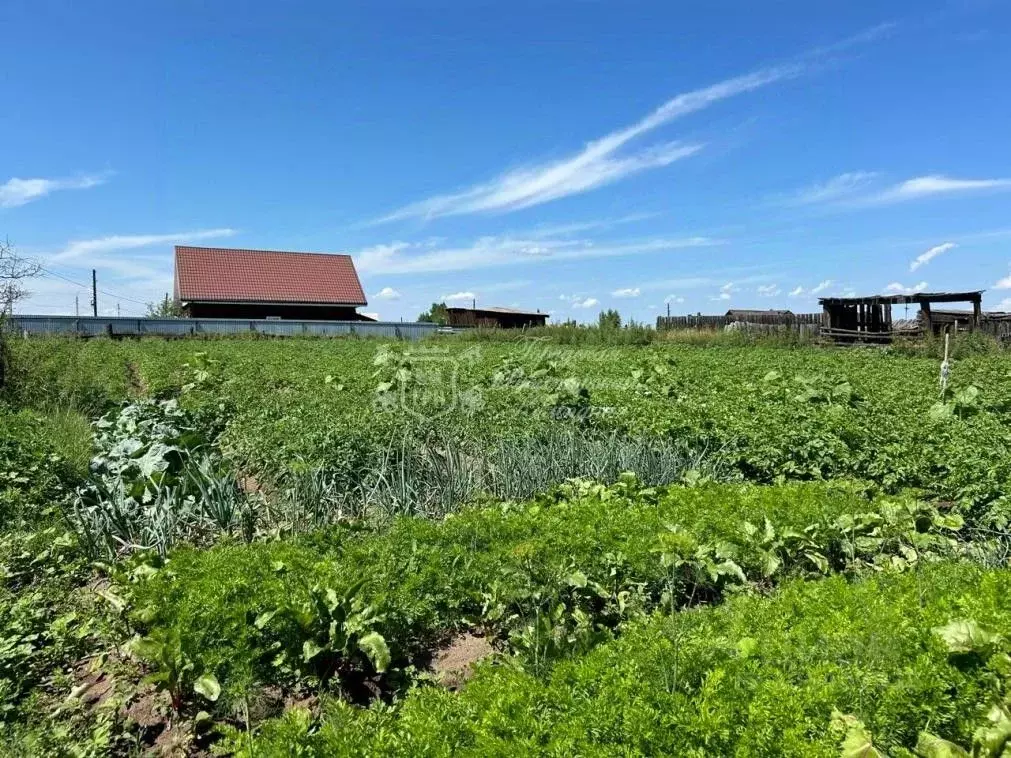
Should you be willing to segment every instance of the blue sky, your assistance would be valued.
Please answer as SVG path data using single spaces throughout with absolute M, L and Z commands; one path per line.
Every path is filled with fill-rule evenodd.
M 76 294 L 84 312 L 91 267 L 98 268 L 101 312 L 135 314 L 171 288 L 174 243 L 352 253 L 373 312 L 385 319 L 411 319 L 435 300 L 542 309 L 557 319 L 593 319 L 601 308 L 616 307 L 627 317 L 650 321 L 660 312 L 721 312 L 729 307 L 783 307 L 812 312 L 819 294 L 986 288 L 985 307 L 1011 309 L 1011 3 L 979 0 L 895 2 L 565 2 L 557 1 L 267 2 L 6 0 L 0 7 L 0 93 L 0 234 L 47 266 L 20 312 L 73 313 Z

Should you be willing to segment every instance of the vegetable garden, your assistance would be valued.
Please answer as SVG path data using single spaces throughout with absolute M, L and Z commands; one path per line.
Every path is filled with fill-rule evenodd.
M 696 755 L 1011 756 L 1011 362 L 984 343 L 955 342 L 949 381 L 938 387 L 939 361 L 931 347 L 830 350 L 729 335 L 695 343 L 567 344 L 549 336 L 536 339 L 447 339 L 413 345 L 365 340 L 10 340 L 0 407 L 0 752 L 12 755 Z

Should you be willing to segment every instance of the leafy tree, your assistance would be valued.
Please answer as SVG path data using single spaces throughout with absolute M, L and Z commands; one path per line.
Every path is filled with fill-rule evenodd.
M 148 303 L 147 308 L 147 317 L 152 318 L 177 318 L 185 316 L 182 304 L 173 299 L 166 293 L 162 301 L 155 303 Z
M 600 313 L 598 322 L 600 329 L 619 329 L 622 324 L 620 315 L 618 311 L 614 309 L 609 309 Z
M 445 303 L 433 303 L 428 311 L 424 312 L 417 317 L 418 322 L 439 324 L 444 325 L 448 323 L 448 315 Z

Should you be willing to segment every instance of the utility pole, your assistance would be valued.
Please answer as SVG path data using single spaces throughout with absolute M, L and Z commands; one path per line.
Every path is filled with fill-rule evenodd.
M 120 303 L 117 302 L 116 306 L 117 312 L 117 317 L 121 317 L 121 312 Z
M 97 291 L 97 273 L 94 268 L 92 271 L 92 298 L 91 305 L 92 303 L 93 316 L 97 318 L 98 314 Z
M 75 294 L 75 317 L 79 317 L 79 294 Z

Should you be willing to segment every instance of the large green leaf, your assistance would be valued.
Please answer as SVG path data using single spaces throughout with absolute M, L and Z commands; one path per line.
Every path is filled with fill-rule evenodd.
M 915 751 L 921 758 L 969 758 L 969 752 L 957 745 L 927 732 L 920 732 Z
M 219 682 L 212 673 L 205 673 L 195 681 L 193 687 L 194 691 L 209 700 L 215 703 L 220 695 L 221 689 Z
M 834 729 L 843 733 L 840 754 L 840 758 L 885 758 L 883 754 L 874 747 L 869 733 L 862 721 L 850 714 L 845 714 L 837 711 L 833 711 L 831 723 Z
M 325 649 L 313 640 L 309 639 L 304 641 L 303 646 L 303 659 L 306 663 L 311 661 Z
M 994 706 L 988 715 L 991 726 L 981 727 L 974 733 L 974 746 L 977 754 L 986 758 L 1003 758 L 1011 741 L 1011 719 L 1007 710 L 999 706 Z
M 376 632 L 371 632 L 360 638 L 358 645 L 360 649 L 364 652 L 378 672 L 384 672 L 389 667 L 391 660 L 391 655 L 387 644 L 383 636 Z
M 932 631 L 944 641 L 950 653 L 955 654 L 963 654 L 974 653 L 985 655 L 991 652 L 995 643 L 1000 639 L 998 635 L 985 629 L 972 620 L 955 620 L 944 626 L 935 627 Z

